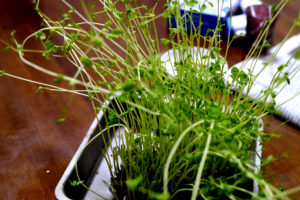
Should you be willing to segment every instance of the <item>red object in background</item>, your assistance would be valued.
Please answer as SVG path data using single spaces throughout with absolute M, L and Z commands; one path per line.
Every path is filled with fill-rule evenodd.
M 262 29 L 267 26 L 267 20 L 271 18 L 272 16 L 272 5 L 262 4 L 260 5 L 255 5 L 247 7 L 246 11 L 247 19 L 247 38 L 250 40 L 248 41 L 252 43 L 255 41 Z M 267 38 L 267 42 L 272 43 L 272 34 L 276 20 L 271 25 L 268 34 Z

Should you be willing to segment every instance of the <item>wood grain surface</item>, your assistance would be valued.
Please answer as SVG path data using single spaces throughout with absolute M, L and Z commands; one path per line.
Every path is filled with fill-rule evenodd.
M 68 94 L 48 92 L 44 91 L 37 95 L 38 85 L 30 84 L 23 81 L 7 77 L 0 77 L 0 180 L 1 184 L 0 191 L 0 199 L 6 200 L 25 199 L 55 199 L 54 192 L 55 187 L 89 127 L 94 117 L 93 111 L 88 99 L 78 96 L 73 97 Z M 265 157 L 271 154 L 289 153 L 289 159 L 282 158 L 271 164 L 268 168 L 264 169 L 268 177 L 273 177 L 274 184 L 283 185 L 289 188 L 300 185 L 300 129 L 289 124 L 283 126 L 276 131 L 282 138 L 272 140 L 263 146 L 269 150 L 264 152 Z M 41 20 L 34 10 L 31 0 L 12 0 L 8 1 L 0 0 L 0 38 L 9 42 L 11 30 L 16 30 L 16 38 L 20 41 L 40 27 Z M 0 69 L 4 69 L 9 73 L 38 81 L 53 83 L 53 79 L 27 66 L 21 62 L 17 54 L 11 51 L 4 51 L 0 50 Z M 281 40 L 300 10 L 300 1 L 294 0 L 282 12 L 275 29 L 274 38 L 275 45 Z M 57 58 L 47 62 L 39 55 L 28 55 L 37 62 L 61 73 L 71 73 L 66 62 L 62 59 Z M 41 0 L 41 9 L 55 17 L 61 5 L 58 0 L 49 1 Z M 244 50 L 234 46 L 230 51 L 228 62 L 230 66 L 244 58 Z M 67 120 L 61 125 L 56 125 L 56 120 L 61 117 L 60 111 L 68 106 L 72 98 L 72 105 L 67 114 Z M 168 33 L 165 21 L 161 19 L 158 23 L 159 37 L 166 37 Z M 268 131 L 280 124 L 283 120 L 267 118 L 266 130 Z M 163 9 L 163 1 L 159 1 L 158 11 Z M 79 1 L 71 0 L 72 5 L 79 6 Z M 144 0 L 139 2 L 151 5 L 151 1 Z M 33 41 L 27 45 L 35 47 L 37 43 Z M 265 0 L 269 3 L 276 3 L 276 0 Z M 1 50 L 6 45 L 0 44 Z M 299 29 L 292 34 L 300 33 Z

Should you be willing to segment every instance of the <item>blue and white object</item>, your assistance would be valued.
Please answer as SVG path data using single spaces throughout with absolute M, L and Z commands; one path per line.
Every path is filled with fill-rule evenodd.
M 226 38 L 230 37 L 229 36 L 229 34 L 232 38 L 233 34 L 235 36 L 246 35 L 247 21 L 247 15 L 244 13 L 243 13 L 239 15 L 235 15 L 231 17 L 227 17 L 226 20 Z
M 187 0 L 177 0 L 179 4 L 179 8 L 181 16 L 184 16 L 182 22 L 187 30 L 188 31 L 192 30 L 193 31 L 198 31 L 200 27 L 201 34 L 206 35 L 209 29 L 213 30 L 216 28 L 219 16 L 222 24 L 226 25 L 223 29 L 221 34 L 226 35 L 227 30 L 227 18 L 230 17 L 230 10 L 232 7 L 232 13 L 235 13 L 238 8 L 240 4 L 240 0 L 198 0 L 198 3 L 194 4 L 191 6 L 187 4 Z M 171 19 L 168 19 L 168 25 L 171 29 L 177 27 L 177 22 L 176 24 L 175 16 L 172 16 Z M 193 26 L 191 26 L 190 17 L 193 23 Z M 171 6 L 173 1 L 177 1 L 175 0 L 171 0 Z M 200 26 L 200 20 L 202 24 Z
M 257 5 L 261 5 L 264 3 L 260 0 L 241 0 L 240 5 L 240 7 L 243 13 L 245 13 L 247 8 L 251 6 Z

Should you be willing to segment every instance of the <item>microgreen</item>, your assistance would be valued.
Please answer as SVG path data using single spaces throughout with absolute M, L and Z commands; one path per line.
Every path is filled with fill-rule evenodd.
M 60 118 L 58 119 L 57 119 L 56 123 L 57 125 L 61 125 L 65 120 L 65 118 Z
M 88 67 L 92 66 L 93 62 L 86 56 L 82 56 L 80 59 L 80 61 L 84 66 L 88 66 Z
M 0 77 L 3 76 L 5 76 L 5 72 L 6 73 L 4 69 L 0 70 Z
M 56 78 L 54 79 L 54 83 L 58 84 L 62 82 L 61 81 L 64 79 L 64 75 L 62 74 L 57 74 Z

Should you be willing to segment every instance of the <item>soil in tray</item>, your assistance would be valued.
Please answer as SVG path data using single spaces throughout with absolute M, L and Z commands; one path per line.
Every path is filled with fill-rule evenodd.
M 240 172 L 238 168 L 233 167 L 228 164 L 228 167 L 222 168 L 222 171 L 218 169 L 214 171 L 214 178 L 210 177 L 212 173 L 210 170 L 211 168 L 206 169 L 203 179 L 209 180 L 206 184 L 201 184 L 202 192 L 204 192 L 206 197 L 210 196 L 213 199 L 220 199 L 224 200 L 229 199 L 228 197 L 229 193 L 233 193 L 237 197 L 243 199 L 251 199 L 251 196 L 248 194 L 237 190 L 231 191 L 224 189 L 220 189 L 215 187 L 212 181 L 218 181 L 229 184 L 227 185 L 233 184 L 237 180 L 241 181 L 237 186 L 245 189 L 249 191 L 253 191 L 253 181 L 245 178 L 241 178 Z M 111 182 L 113 187 L 117 193 L 117 199 L 139 200 L 143 199 L 144 200 L 153 199 L 148 195 L 143 192 L 137 190 L 129 192 L 129 198 L 128 195 L 128 189 L 126 183 L 127 178 L 126 173 L 124 168 L 121 168 Z M 176 189 L 175 187 L 176 183 L 174 184 L 169 183 L 169 192 L 172 194 L 180 188 L 191 188 L 197 172 L 193 171 L 183 178 L 181 182 L 177 184 Z M 191 195 L 191 191 L 182 191 L 176 193 L 171 199 L 176 200 L 190 199 Z M 148 174 L 148 180 L 153 182 L 156 181 L 150 178 L 155 177 L 162 177 L 163 173 L 162 170 L 159 171 L 160 175 L 154 174 L 158 172 L 150 168 L 149 167 Z M 156 185 L 157 186 L 150 189 L 156 193 L 162 193 L 163 183 L 161 178 Z M 236 174 L 235 178 L 225 180 L 225 177 L 232 177 L 233 174 Z M 180 180 L 178 179 L 182 177 L 178 174 L 175 180 Z M 149 159 L 150 165 L 147 165 L 151 166 L 152 159 Z M 149 188 L 151 187 L 146 184 L 145 188 Z M 196 199 L 204 199 L 199 197 Z

